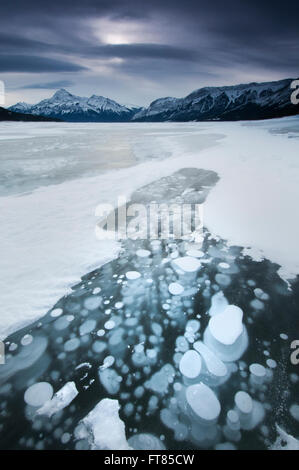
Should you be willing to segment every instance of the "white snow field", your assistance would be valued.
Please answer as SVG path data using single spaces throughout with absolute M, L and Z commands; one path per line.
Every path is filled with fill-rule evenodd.
M 128 198 L 133 191 L 142 186 L 185 167 L 203 168 L 216 171 L 221 178 L 206 200 L 204 207 L 204 225 L 214 234 L 226 239 L 229 243 L 247 247 L 246 252 L 258 260 L 266 257 L 280 265 L 280 275 L 287 280 L 299 273 L 299 224 L 297 213 L 299 194 L 299 162 L 298 157 L 299 117 L 246 123 L 178 123 L 78 124 L 56 123 L 0 123 L 0 224 L 1 228 L 0 265 L 0 339 L 43 316 L 68 289 L 84 274 L 117 256 L 120 245 L 112 240 L 98 240 L 95 235 L 96 216 L 95 211 L 99 203 L 111 203 L 116 206 L 118 196 L 122 195 Z

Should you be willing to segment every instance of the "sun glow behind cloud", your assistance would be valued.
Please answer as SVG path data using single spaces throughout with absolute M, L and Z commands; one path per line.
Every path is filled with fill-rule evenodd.
M 147 25 L 139 22 L 119 20 L 113 20 L 109 18 L 101 18 L 99 19 L 93 20 L 91 25 L 93 30 L 94 36 L 100 40 L 102 44 L 114 45 L 118 45 L 140 43 L 154 43 L 159 42 L 159 37 L 151 31 Z

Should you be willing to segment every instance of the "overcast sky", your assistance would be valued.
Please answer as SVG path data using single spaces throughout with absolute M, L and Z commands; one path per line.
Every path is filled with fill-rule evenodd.
M 299 77 L 299 1 L 223 0 L 54 0 L 47 2 L 40 0 L 11 0 L 0 4 L 0 80 L 4 81 L 6 88 L 6 106 L 19 101 L 36 102 L 53 94 L 55 90 L 62 87 L 81 96 L 96 94 L 109 97 L 119 102 L 146 105 L 158 97 L 169 96 L 181 97 L 202 86 L 224 85 Z

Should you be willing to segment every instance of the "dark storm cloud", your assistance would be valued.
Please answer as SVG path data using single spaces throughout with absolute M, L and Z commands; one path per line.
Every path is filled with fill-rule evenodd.
M 229 74 L 231 68 L 246 67 L 251 70 L 251 76 L 256 72 L 258 81 L 259 70 L 268 70 L 269 74 L 277 72 L 284 76 L 298 75 L 299 35 L 298 19 L 299 13 L 299 0 L 280 1 L 242 0 L 162 0 L 84 0 L 54 0 L 46 3 L 39 0 L 13 0 L 1 3 L 0 10 L 1 23 L 0 28 L 0 72 L 30 72 L 34 73 L 71 71 L 80 72 L 88 59 L 95 62 L 113 58 L 123 58 L 125 63 L 113 66 L 131 75 L 149 77 L 158 82 L 160 77 L 165 79 L 168 73 L 172 80 L 174 72 L 179 77 L 198 75 L 198 81 L 203 77 Z M 144 41 L 142 37 L 130 44 L 102 44 L 100 39 L 94 37 L 88 21 L 106 18 L 112 20 L 121 20 L 129 25 L 131 20 L 152 29 L 157 35 L 158 40 Z
M 51 90 L 52 89 L 64 88 L 69 87 L 73 85 L 73 82 L 69 80 L 59 80 L 57 81 L 50 82 L 44 83 L 35 83 L 27 85 L 20 87 L 22 89 L 47 89 Z
M 37 72 L 41 73 L 48 72 L 76 72 L 84 69 L 83 67 L 72 63 L 54 59 L 36 56 L 22 55 L 10 55 L 0 54 L 0 72 Z

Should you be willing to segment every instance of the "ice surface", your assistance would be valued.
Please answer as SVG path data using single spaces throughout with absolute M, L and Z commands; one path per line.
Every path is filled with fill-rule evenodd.
M 83 419 L 82 419 L 75 432 L 77 439 L 87 438 L 91 449 L 94 450 L 129 450 L 130 448 L 126 438 L 125 430 L 125 426 L 123 422 L 119 417 L 119 401 L 106 398 L 101 400 L 89 414 Z
M 39 382 L 35 384 L 34 384 L 28 388 L 27 389 L 24 395 L 24 399 L 27 404 L 33 407 L 40 407 L 42 406 L 52 398 L 53 394 L 53 388 L 50 383 L 44 382 Z
M 67 382 L 59 391 L 55 393 L 55 394 L 51 400 L 46 402 L 42 407 L 37 410 L 37 414 L 43 415 L 47 415 L 49 417 L 60 411 L 69 405 L 74 399 L 78 395 L 78 391 L 74 382 Z
M 189 386 L 186 391 L 186 396 L 188 404 L 196 415 L 203 420 L 208 422 L 215 421 L 218 417 L 220 413 L 221 407 L 218 399 L 212 389 L 202 383 Z
M 1 197 L 1 256 L 2 274 L 0 280 L 3 310 L 0 327 L 1 338 L 44 315 L 80 276 L 118 255 L 119 245 L 111 240 L 99 241 L 94 234 L 95 219 L 94 212 L 98 202 L 115 204 L 118 194 L 130 195 L 135 189 L 156 179 L 156 175 L 166 176 L 181 168 L 188 167 L 213 169 L 222 177 L 205 202 L 205 225 L 213 232 L 228 240 L 230 244 L 252 247 L 248 252 L 259 259 L 265 256 L 282 266 L 279 273 L 286 278 L 299 274 L 299 260 L 297 256 L 298 221 L 293 215 L 297 209 L 298 191 L 297 142 L 286 134 L 275 135 L 267 130 L 273 128 L 282 129 L 290 126 L 290 118 L 245 126 L 240 123 L 180 123 L 180 133 L 174 123 L 163 123 L 163 128 L 155 123 L 119 125 L 48 123 L 0 123 L 0 136 L 2 147 L 0 159 L 1 174 L 8 174 L 7 157 L 16 141 L 20 142 L 17 162 L 24 167 L 22 151 L 28 149 L 24 143 L 34 143 L 33 150 L 43 152 L 43 159 L 37 159 L 38 171 L 27 162 L 27 181 L 35 180 L 29 188 L 34 192 L 20 195 Z M 97 176 L 86 177 L 94 172 L 83 171 L 77 163 L 83 159 L 74 156 L 76 135 L 90 152 L 99 147 L 99 138 L 104 140 L 112 136 L 137 157 L 129 164 L 144 161 L 138 165 L 100 173 L 97 153 Z M 67 165 L 68 171 L 55 173 L 53 154 L 57 155 L 57 149 L 50 151 L 44 147 L 45 136 L 50 139 L 60 138 L 62 166 Z M 103 167 L 108 160 L 107 153 L 113 146 L 101 146 L 103 153 L 101 160 Z M 118 166 L 129 165 L 121 150 L 116 160 Z M 152 172 L 152 160 L 146 162 L 147 154 L 155 157 L 156 172 Z M 219 145 L 209 148 L 219 138 L 219 134 L 227 135 Z M 285 228 L 282 232 L 277 230 L 277 214 L 280 214 L 280 226 Z M 171 164 L 160 157 L 172 154 Z M 83 161 L 94 163 L 89 154 Z M 65 138 L 71 147 L 65 150 Z M 77 180 L 65 181 L 70 175 Z M 252 142 L 250 146 L 243 146 L 245 141 Z M 17 183 L 18 192 L 23 186 Z M 115 166 L 115 156 L 110 160 Z M 252 180 L 256 188 L 252 192 Z M 12 185 L 15 178 L 9 178 Z M 20 174 L 17 166 L 15 174 Z M 46 178 L 53 173 L 52 179 Z
M 276 429 L 278 434 L 278 436 L 275 442 L 270 446 L 270 450 L 299 450 L 299 440 L 298 440 L 291 435 L 284 431 L 280 426 L 276 425 Z

